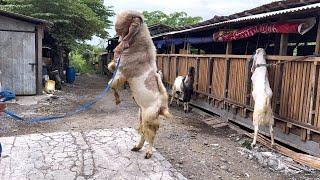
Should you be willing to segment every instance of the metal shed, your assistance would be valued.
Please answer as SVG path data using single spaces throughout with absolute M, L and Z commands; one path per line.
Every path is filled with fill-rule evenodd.
M 2 84 L 2 89 L 10 89 L 18 95 L 31 95 L 40 94 L 42 91 L 42 43 L 44 27 L 50 23 L 47 21 L 9 12 L 5 11 L 0 11 L 0 71 L 2 72 L 0 76 L 0 81 Z

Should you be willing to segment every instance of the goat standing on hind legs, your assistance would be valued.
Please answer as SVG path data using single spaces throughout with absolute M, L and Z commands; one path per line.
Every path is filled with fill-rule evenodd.
M 133 94 L 134 100 L 139 107 L 139 132 L 141 136 L 140 142 L 132 148 L 132 151 L 139 151 L 143 146 L 146 140 L 149 144 L 146 151 L 145 158 L 150 158 L 152 155 L 152 148 L 154 143 L 154 139 L 160 123 L 159 116 L 161 115 L 166 117 L 170 117 L 168 106 L 168 96 L 160 76 L 157 72 L 156 59 L 156 50 L 150 35 L 147 25 L 143 21 L 143 17 L 141 13 L 134 11 L 126 11 L 119 14 L 116 19 L 115 27 L 117 34 L 120 38 L 121 42 L 115 49 L 115 58 L 120 57 L 121 55 L 119 68 L 111 85 L 114 90 L 120 87 L 127 81 Z M 114 67 L 115 62 L 110 62 L 114 64 L 107 65 L 110 67 Z
M 252 76 L 251 78 L 253 87 L 252 95 L 254 100 L 253 124 L 254 128 L 254 136 L 253 141 L 251 145 L 253 148 L 256 143 L 259 127 L 261 125 L 269 125 L 270 131 L 271 141 L 271 145 L 274 146 L 274 130 L 273 132 L 274 119 L 272 110 L 271 106 L 272 90 L 271 90 L 268 78 L 266 62 L 266 53 L 264 49 L 258 48 L 253 58 L 253 63 L 251 68 Z

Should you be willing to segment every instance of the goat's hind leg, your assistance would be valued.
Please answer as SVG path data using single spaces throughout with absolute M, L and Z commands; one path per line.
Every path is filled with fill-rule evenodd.
M 184 112 L 187 113 L 188 111 L 188 107 L 187 102 L 183 102 L 184 108 Z
M 258 129 L 259 129 L 258 125 L 254 125 L 254 134 L 253 141 L 251 145 L 251 148 L 253 148 L 256 144 L 257 137 L 258 133 Z
M 172 96 L 170 102 L 170 104 L 171 106 L 176 95 L 176 91 L 175 86 L 173 86 L 172 91 Z
M 139 130 L 138 130 L 141 136 L 140 139 L 139 143 L 132 148 L 131 151 L 138 151 L 143 147 L 145 140 L 144 136 L 142 132 L 142 127 L 143 129 L 142 124 L 142 118 L 141 109 L 140 107 L 138 115 L 139 121 Z
M 273 123 L 271 124 L 270 122 L 269 126 L 270 130 L 271 142 L 271 143 L 272 148 L 275 144 L 274 143 L 274 136 Z
M 156 133 L 159 128 L 159 126 L 160 122 L 158 113 L 156 110 L 155 112 L 153 108 L 151 108 L 144 111 L 142 111 L 142 121 L 143 127 L 142 132 L 143 130 L 143 134 L 147 142 L 149 143 L 146 151 L 145 158 L 147 159 L 151 158 L 151 157 L 153 153 L 153 149 L 154 141 Z

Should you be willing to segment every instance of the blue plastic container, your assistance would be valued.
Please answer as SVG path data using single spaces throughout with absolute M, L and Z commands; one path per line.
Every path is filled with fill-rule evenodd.
M 74 83 L 76 76 L 76 71 L 74 67 L 68 67 L 66 73 L 66 77 L 67 83 L 71 83 L 70 84 Z

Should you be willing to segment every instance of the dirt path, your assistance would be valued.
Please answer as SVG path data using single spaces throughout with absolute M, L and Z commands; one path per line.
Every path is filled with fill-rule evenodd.
M 301 173 L 297 175 L 287 174 L 272 170 L 259 164 L 255 158 L 249 157 L 240 152 L 241 146 L 241 141 L 245 138 L 236 131 L 226 126 L 218 128 L 212 128 L 200 120 L 210 117 L 207 115 L 194 112 L 187 114 L 183 113 L 181 107 L 172 107 L 171 111 L 174 116 L 173 118 L 161 121 L 161 126 L 157 136 L 155 148 L 178 170 L 186 177 L 190 179 L 297 179 L 313 179 L 320 174 L 310 173 Z M 97 129 L 112 128 L 137 127 L 137 108 L 133 101 L 128 90 L 122 90 L 120 94 L 122 102 L 119 106 L 115 106 L 112 94 L 109 94 L 95 105 L 89 110 L 76 116 L 48 123 L 46 122 L 30 125 L 13 121 L 9 117 L 4 117 L 4 122 L 10 127 L 1 131 L 0 136 L 8 136 L 35 133 L 44 132 L 77 131 L 83 131 Z M 65 85 L 63 91 L 57 93 L 58 99 L 49 98 L 43 97 L 38 104 L 25 106 L 17 105 L 11 105 L 9 108 L 18 112 L 26 112 L 30 115 L 35 116 L 59 112 L 66 112 L 78 106 L 79 101 L 81 103 L 98 95 L 102 90 L 107 81 L 106 79 L 93 75 L 78 76 L 75 85 Z

